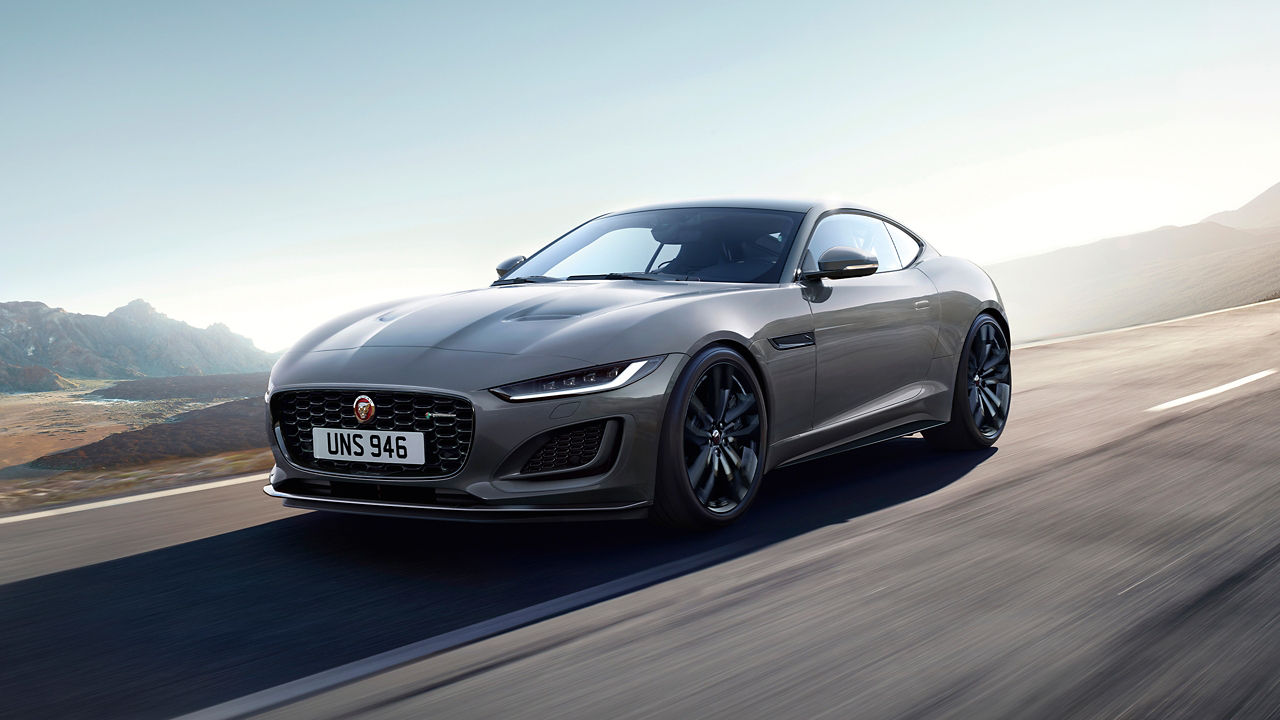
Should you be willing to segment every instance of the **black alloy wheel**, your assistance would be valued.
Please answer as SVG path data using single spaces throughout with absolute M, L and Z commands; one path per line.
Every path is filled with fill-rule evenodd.
M 684 455 L 687 478 L 695 497 L 708 511 L 719 514 L 732 512 L 748 497 L 755 481 L 761 443 L 760 402 L 744 372 L 734 363 L 720 362 L 706 370 L 695 386 L 689 401 L 684 424 Z
M 1008 343 L 1000 327 L 994 322 L 981 323 L 969 347 L 966 378 L 968 385 L 967 394 L 970 414 L 978 431 L 985 438 L 995 439 L 1002 431 L 1007 421 L 1011 395 L 1011 367 Z
M 1006 334 L 994 317 L 984 314 L 976 318 L 968 334 L 960 360 L 954 389 L 951 419 L 947 424 L 923 432 L 924 437 L 935 446 L 947 449 L 977 449 L 990 447 L 1002 433 L 1008 420 L 1011 401 L 1011 352 Z
M 762 474 L 767 433 L 767 415 L 762 391 L 751 367 L 739 354 L 725 347 L 713 347 L 692 358 L 678 382 L 668 409 L 660 472 L 656 488 L 655 509 L 656 519 L 687 527 L 724 525 L 743 513 L 757 492 Z

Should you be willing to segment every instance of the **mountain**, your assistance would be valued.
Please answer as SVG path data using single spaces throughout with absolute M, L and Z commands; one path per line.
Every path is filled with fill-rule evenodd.
M 1133 235 L 1113 238 L 992 265 L 986 268 L 1000 289 L 1009 314 L 1015 342 L 1019 342 L 1084 333 L 1157 321 L 1280 297 L 1280 211 L 1280 185 L 1274 186 L 1235 212 L 1216 214 L 1206 221 L 1184 227 L 1169 226 Z
M 37 302 L 0 302 L 0 362 L 21 368 L 39 367 L 68 378 L 113 378 L 259 372 L 269 369 L 272 357 L 257 348 L 246 338 L 233 333 L 224 325 L 217 323 L 203 330 L 168 317 L 141 300 L 136 300 L 103 316 L 72 313 Z
M 1249 229 L 1275 228 L 1280 227 L 1280 182 L 1237 210 L 1218 213 L 1207 218 L 1202 222 L 1212 222 L 1236 228 Z

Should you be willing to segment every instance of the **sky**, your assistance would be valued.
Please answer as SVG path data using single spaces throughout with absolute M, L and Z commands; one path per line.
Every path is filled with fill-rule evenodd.
M 0 1 L 0 300 L 37 300 L 75 312 L 102 314 L 137 297 L 197 327 L 221 321 L 268 351 L 280 351 L 325 319 L 377 301 L 487 285 L 499 259 L 535 250 L 592 215 L 655 201 L 738 195 L 840 198 L 883 210 L 947 252 L 987 263 L 1172 224 L 1183 225 L 1240 205 L 1280 181 L 1280 2 L 757 3 L 25 2 Z

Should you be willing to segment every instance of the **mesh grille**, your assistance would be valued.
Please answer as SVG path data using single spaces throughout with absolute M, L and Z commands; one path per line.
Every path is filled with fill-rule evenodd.
M 294 463 L 307 469 L 351 475 L 386 477 L 440 477 L 453 474 L 462 468 L 472 443 L 474 428 L 474 414 L 470 401 L 452 397 L 419 393 L 365 392 L 354 390 L 304 390 L 279 392 L 271 397 L 272 418 L 280 428 L 285 450 Z M 312 427 L 380 430 L 424 433 L 425 462 L 421 465 L 410 465 L 318 459 L 312 455 Z M 366 394 L 374 401 L 376 412 L 373 421 L 362 425 L 356 419 L 352 405 L 359 394 Z
M 527 474 L 573 469 L 589 463 L 597 454 L 601 441 L 605 424 L 604 420 L 574 426 L 555 432 L 539 450 L 525 462 L 521 472 Z

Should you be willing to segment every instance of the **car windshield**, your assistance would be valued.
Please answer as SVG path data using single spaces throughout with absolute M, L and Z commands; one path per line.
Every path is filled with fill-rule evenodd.
M 584 279 L 671 279 L 745 283 L 777 283 L 804 213 L 742 208 L 674 208 L 631 212 L 605 216 L 586 223 L 539 251 L 508 275 L 499 280 L 498 284 Z

